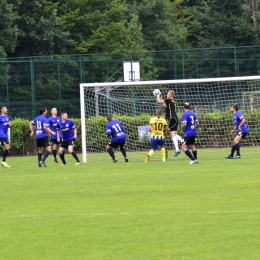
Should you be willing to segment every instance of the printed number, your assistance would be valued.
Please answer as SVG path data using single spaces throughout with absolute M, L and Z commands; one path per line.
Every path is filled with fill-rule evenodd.
M 192 116 L 190 116 L 192 127 L 191 125 L 191 129 L 192 129 L 196 128 L 194 126 L 195 120 L 194 122 L 194 117 Z
M 35 128 L 39 129 L 42 129 L 42 126 L 41 121 L 37 121 L 36 124 L 37 122 L 37 127 Z
M 157 132 L 157 130 L 161 131 L 163 128 L 163 124 L 161 123 L 157 123 L 157 122 L 153 125 L 155 125 L 155 129 Z
M 112 128 L 114 128 L 116 132 L 122 132 L 121 128 L 120 128 L 119 124 L 115 124 L 117 125 L 113 125 Z

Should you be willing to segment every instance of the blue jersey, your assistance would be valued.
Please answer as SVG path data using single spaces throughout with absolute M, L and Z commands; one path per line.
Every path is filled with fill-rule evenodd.
M 117 120 L 111 120 L 106 126 L 106 130 L 107 136 L 112 136 L 112 141 L 115 142 L 124 142 L 126 140 L 126 136 L 124 132 L 124 128 L 121 122 Z
M 50 130 L 56 133 L 57 131 L 57 124 L 63 121 L 61 119 L 60 117 L 50 117 L 48 118 Z M 50 135 L 50 138 L 53 139 L 57 139 L 57 135 Z
M 9 123 L 10 121 L 8 116 L 6 116 L 0 115 L 0 138 L 8 138 L 8 133 Z
M 242 131 L 244 133 L 248 133 L 248 129 L 246 124 L 244 123 L 241 127 L 241 129 L 238 129 L 238 125 L 239 126 L 241 122 L 244 117 L 241 112 L 237 111 L 233 116 L 233 119 L 235 122 L 236 127 L 237 131 Z
M 191 137 L 196 136 L 196 131 L 195 124 L 199 122 L 195 113 L 194 113 L 190 111 L 187 111 L 183 113 L 182 118 L 182 122 L 183 126 L 185 124 L 186 126 L 184 130 L 184 137 Z
M 57 124 L 57 129 L 61 130 L 60 131 L 60 134 L 62 131 L 62 142 L 66 142 L 71 141 L 75 139 L 74 136 L 74 131 L 73 131 L 76 127 L 73 121 L 69 120 L 66 120 L 63 124 L 62 120 L 61 122 Z M 61 133 L 60 135 L 61 137 Z
M 32 119 L 31 124 L 33 124 L 35 126 L 36 130 L 36 139 L 39 139 L 44 137 L 48 135 L 47 134 L 45 130 L 44 131 L 44 127 L 49 128 L 49 124 L 48 120 L 45 116 L 41 115 L 39 116 L 33 120 Z

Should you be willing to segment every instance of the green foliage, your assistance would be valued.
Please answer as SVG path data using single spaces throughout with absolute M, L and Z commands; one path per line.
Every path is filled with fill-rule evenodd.
M 130 6 L 130 10 L 137 15 L 142 26 L 142 31 L 145 43 L 146 49 L 150 51 L 153 50 L 169 50 L 182 48 L 187 46 L 186 35 L 187 37 L 187 31 L 186 27 L 187 17 L 184 16 L 184 11 L 181 5 L 182 1 L 157 0 L 131 1 L 128 0 Z
M 0 0 L 1 27 L 0 38 L 0 57 L 10 56 L 49 55 L 84 53 L 108 53 L 171 50 L 190 47 L 235 46 L 244 46 L 260 43 L 260 9 L 259 0 L 248 1 L 204 0 L 200 1 L 188 0 L 145 0 L 141 1 L 129 0 L 77 0 L 62 0 L 58 1 L 40 0 L 25 1 L 17 0 L 8 1 Z
M 15 23 L 18 18 L 16 7 L 16 5 L 9 3 L 13 1 L 0 0 L 0 15 L 1 19 L 0 26 L 0 58 L 6 57 L 7 52 L 8 53 L 13 53 L 14 50 L 16 46 L 16 42 L 18 34 L 18 29 L 16 24 Z M 21 2 L 19 1 L 15 1 L 18 6 Z
M 11 147 L 10 151 L 11 155 L 25 155 L 34 154 L 36 150 L 35 140 L 32 138 L 30 136 L 29 121 L 24 119 L 19 118 L 15 118 L 15 119 L 11 121 L 12 126 L 11 127 Z M 2 146 L 0 146 L 0 149 L 2 149 Z
M 31 1 L 23 1 L 19 7 L 18 12 L 20 18 L 17 24 L 19 31 L 18 42 L 17 47 L 13 55 L 17 56 L 42 55 L 63 54 L 72 46 L 73 42 L 70 37 L 70 33 L 63 26 L 63 22 L 61 18 L 57 16 L 57 4 L 43 0 L 38 1 L 35 0 Z
M 188 1 L 184 0 L 184 5 L 190 7 L 188 11 L 192 18 L 188 23 L 189 33 L 188 41 L 191 43 L 193 47 L 202 47 L 225 46 L 243 46 L 250 45 L 255 42 L 255 37 L 252 24 L 248 19 L 244 19 L 244 13 L 242 9 L 241 1 L 208 1 L 204 0 L 199 2 L 195 1 Z
M 227 147 L 231 146 L 232 138 L 230 135 L 230 131 L 233 127 L 232 115 L 228 112 L 223 112 L 217 111 L 213 113 L 204 113 L 198 112 L 197 115 L 200 121 L 200 127 L 198 128 L 196 145 L 198 148 L 211 147 L 216 147 L 218 148 Z M 36 150 L 34 138 L 30 138 L 29 121 L 24 119 L 17 118 L 12 121 L 11 136 L 11 154 L 16 155 L 23 155 L 34 154 Z M 115 114 L 114 117 L 123 123 L 127 137 L 126 146 L 128 151 L 140 151 L 149 147 L 149 141 L 144 139 L 141 143 L 139 140 L 138 131 L 137 126 L 143 126 L 148 125 L 151 115 L 143 114 L 135 117 L 131 116 Z M 106 117 L 99 116 L 97 117 L 91 117 L 86 120 L 86 128 L 87 150 L 89 153 L 96 152 L 105 152 L 105 147 L 109 140 L 105 138 L 106 133 L 105 128 L 107 121 Z M 247 124 L 249 128 L 249 133 L 246 138 L 242 143 L 245 146 L 255 146 L 260 144 L 260 130 L 258 126 L 260 125 L 260 110 L 255 110 L 253 114 L 249 112 L 243 113 L 247 121 Z M 72 118 L 77 128 L 77 138 L 75 142 L 75 150 L 80 151 L 82 150 L 81 129 L 81 120 L 76 118 Z M 172 142 L 168 136 L 166 136 L 166 145 L 171 146 Z M 181 133 L 181 123 L 177 132 Z M 181 113 L 177 116 L 181 119 Z M 145 147 L 144 144 L 148 144 Z

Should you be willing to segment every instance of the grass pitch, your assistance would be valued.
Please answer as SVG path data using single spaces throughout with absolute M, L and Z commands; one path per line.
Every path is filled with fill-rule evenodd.
M 121 153 L 117 153 L 118 163 L 113 164 L 108 154 L 100 155 L 99 159 L 89 156 L 90 162 L 76 167 L 72 156 L 66 155 L 68 166 L 53 165 L 52 155 L 46 160 L 47 168 L 37 168 L 36 157 L 7 158 L 11 168 L 0 168 L 0 253 L 1 259 L 121 259 L 199 259 L 235 259 L 260 259 L 260 148 L 242 148 L 242 159 L 234 160 L 223 159 L 231 149 L 215 150 L 198 150 L 199 164 L 189 165 L 189 160 L 183 153 L 175 159 L 169 159 L 163 164 L 160 160 L 160 152 L 155 153 L 149 163 L 143 162 L 146 153 L 128 154 L 130 163 L 124 163 Z

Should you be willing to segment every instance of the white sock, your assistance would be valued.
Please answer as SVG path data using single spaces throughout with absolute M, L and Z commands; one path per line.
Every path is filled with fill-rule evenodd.
M 174 144 L 176 152 L 177 151 L 179 151 L 178 141 L 177 136 L 173 136 L 175 137 L 172 137 L 173 144 Z
M 182 136 L 176 135 L 177 139 L 180 143 L 183 143 L 184 140 L 180 137 Z

